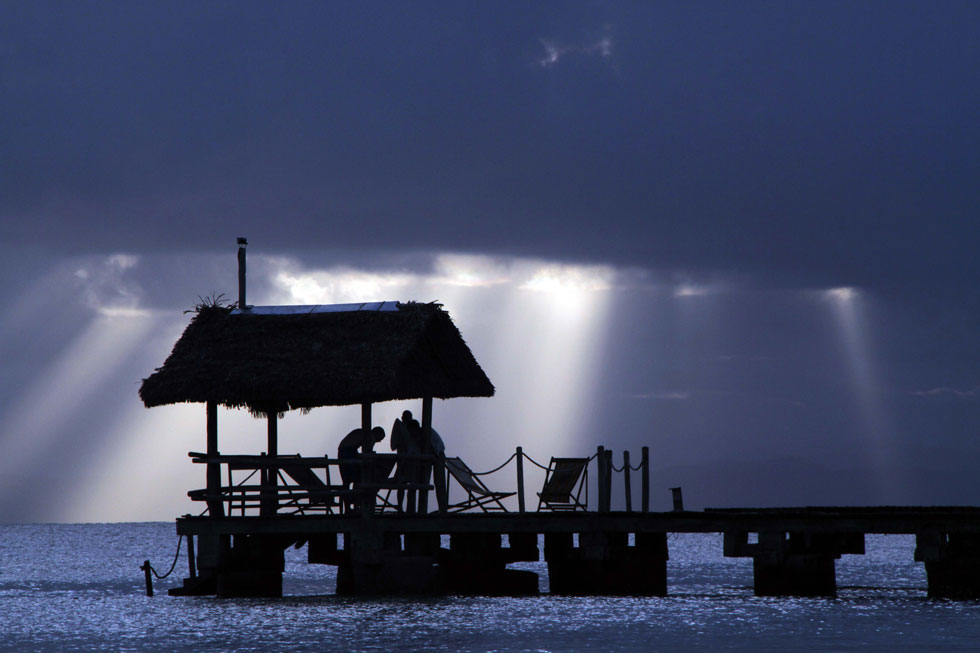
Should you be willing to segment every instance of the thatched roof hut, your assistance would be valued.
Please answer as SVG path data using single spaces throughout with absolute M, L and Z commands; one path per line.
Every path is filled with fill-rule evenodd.
M 162 367 L 143 381 L 139 393 L 146 407 L 185 402 L 211 402 L 231 407 L 245 407 L 257 413 L 424 398 L 491 397 L 495 390 L 448 315 L 438 304 L 380 302 L 371 304 L 291 307 L 249 307 L 245 312 L 222 307 L 205 307 L 193 318 Z

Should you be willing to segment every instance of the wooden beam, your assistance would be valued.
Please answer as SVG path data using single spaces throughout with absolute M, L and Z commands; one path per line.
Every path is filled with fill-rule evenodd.
M 372 428 L 372 404 L 369 402 L 361 404 L 361 428 L 368 433 Z
M 218 443 L 217 403 L 209 400 L 206 404 L 207 426 L 207 452 L 209 456 L 219 456 Z M 206 484 L 209 494 L 217 494 L 221 488 L 220 463 L 208 463 L 206 471 Z M 224 516 L 223 502 L 219 501 L 208 501 L 209 515 L 220 517 Z
M 432 454 L 430 443 L 430 430 L 432 426 L 433 397 L 425 397 L 423 400 L 421 428 L 423 436 L 423 453 Z M 418 512 L 422 514 L 427 514 L 428 496 L 428 490 L 420 490 L 418 493 Z M 427 463 L 422 463 L 423 473 L 422 482 L 427 484 L 429 479 L 429 474 L 431 470 L 431 465 Z M 445 479 L 443 477 L 442 482 L 443 488 Z M 437 492 L 437 501 L 440 498 Z
M 260 509 L 260 514 L 267 516 L 275 515 L 277 511 L 277 494 L 278 468 L 270 467 L 262 470 L 262 482 L 264 499 Z M 273 461 L 278 455 L 278 414 L 274 411 L 267 411 L 267 456 Z
M 278 416 L 276 412 L 271 411 L 267 413 L 267 454 L 272 457 L 278 456 Z
M 425 430 L 431 428 L 432 424 L 433 398 L 431 397 L 427 397 L 423 399 L 422 420 L 422 429 Z

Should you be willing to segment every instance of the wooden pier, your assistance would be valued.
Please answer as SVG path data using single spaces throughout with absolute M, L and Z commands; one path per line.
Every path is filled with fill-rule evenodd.
M 307 545 L 309 563 L 336 565 L 338 594 L 377 595 L 441 593 L 500 595 L 526 595 L 538 593 L 538 574 L 508 567 L 514 562 L 545 561 L 552 594 L 667 596 L 669 533 L 723 533 L 724 556 L 752 558 L 755 594 L 762 596 L 835 596 L 835 561 L 845 554 L 865 554 L 865 534 L 915 534 L 915 560 L 925 563 L 930 598 L 980 599 L 980 507 L 827 507 L 774 509 L 707 509 L 703 511 L 639 512 L 612 511 L 433 513 L 423 514 L 375 513 L 303 515 L 298 513 L 269 516 L 184 517 L 177 520 L 177 533 L 189 538 L 189 577 L 170 594 L 216 594 L 220 596 L 281 596 L 284 549 Z
M 929 596 L 980 599 L 980 508 L 830 508 L 684 511 L 680 488 L 674 488 L 674 511 L 650 513 L 650 454 L 645 446 L 634 468 L 626 451 L 617 469 L 611 451 L 600 446 L 590 457 L 549 459 L 544 484 L 527 504 L 523 464 L 532 461 L 519 446 L 514 454 L 515 483 L 490 487 L 459 458 L 448 454 L 433 427 L 433 399 L 492 396 L 495 390 L 446 312 L 437 304 L 386 302 L 324 306 L 249 306 L 245 297 L 245 240 L 240 238 L 238 307 L 203 302 L 163 366 L 143 381 L 139 394 L 147 407 L 187 402 L 205 403 L 205 452 L 189 454 L 204 470 L 205 487 L 188 494 L 206 508 L 200 516 L 177 519 L 177 532 L 188 539 L 188 577 L 172 594 L 235 596 L 281 596 L 285 548 L 307 546 L 309 563 L 336 565 L 338 594 L 454 593 L 537 594 L 538 575 L 508 566 L 517 562 L 545 560 L 553 594 L 666 595 L 669 533 L 723 533 L 725 556 L 752 558 L 757 595 L 833 596 L 836 592 L 835 561 L 843 554 L 864 554 L 866 533 L 915 534 L 915 559 L 926 564 Z M 361 424 L 342 439 L 335 433 L 328 444 L 338 447 L 338 457 L 281 455 L 278 416 L 288 410 L 360 405 Z M 218 406 L 245 408 L 268 423 L 267 448 L 259 454 L 221 455 L 218 437 Z M 372 421 L 372 405 L 379 402 L 421 400 L 421 424 L 406 412 L 389 431 L 392 454 L 375 453 L 372 446 L 387 434 Z M 634 506 L 633 471 L 639 472 L 639 504 Z

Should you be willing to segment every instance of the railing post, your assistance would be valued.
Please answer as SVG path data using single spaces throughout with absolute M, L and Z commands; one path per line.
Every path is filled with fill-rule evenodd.
M 438 511 L 446 514 L 448 505 L 445 458 L 444 454 L 440 454 L 436 456 L 433 475 Z
M 605 512 L 609 512 L 611 508 L 612 478 L 612 458 L 613 454 L 612 450 L 605 450 L 605 482 L 606 486 L 605 491 Z
M 516 451 L 517 487 L 519 510 L 520 513 L 525 513 L 524 481 L 523 458 L 523 450 L 521 446 L 517 446 Z
M 193 579 L 197 577 L 195 553 L 194 536 L 192 535 L 186 535 L 187 543 L 188 561 L 189 577 Z
M 260 464 L 262 465 L 259 471 L 260 488 L 259 489 L 259 515 L 264 517 L 268 515 L 269 507 L 269 487 L 268 483 L 269 469 L 265 464 L 267 461 L 268 456 L 267 452 L 260 452 Z
M 649 486 L 650 482 L 649 465 L 649 446 L 642 447 L 641 462 L 641 497 L 642 513 L 649 513 Z
M 151 566 L 149 560 L 145 560 L 140 568 L 144 573 L 145 588 L 146 596 L 151 597 L 153 596 L 153 592 L 151 572 Z
M 601 445 L 597 447 L 596 461 L 597 465 L 597 501 L 599 513 L 608 511 L 608 487 L 606 481 L 607 474 L 605 448 Z
M 672 500 L 673 506 L 672 508 L 674 512 L 683 512 L 684 510 L 683 504 L 682 489 L 681 487 L 674 487 L 670 488 L 672 495 Z
M 624 482 L 625 488 L 625 506 L 627 512 L 632 512 L 631 481 L 630 454 L 628 450 L 624 450 L 623 455 Z

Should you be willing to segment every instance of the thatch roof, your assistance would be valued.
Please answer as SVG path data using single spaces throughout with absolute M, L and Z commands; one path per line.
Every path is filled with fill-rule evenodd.
M 231 407 L 246 407 L 255 412 L 261 412 L 422 398 L 491 397 L 495 390 L 446 312 L 439 305 L 387 302 L 354 310 L 344 307 L 284 307 L 280 310 L 259 307 L 243 312 L 221 307 L 205 307 L 198 312 L 175 345 L 164 365 L 143 381 L 139 394 L 147 407 L 176 403 L 213 401 Z

